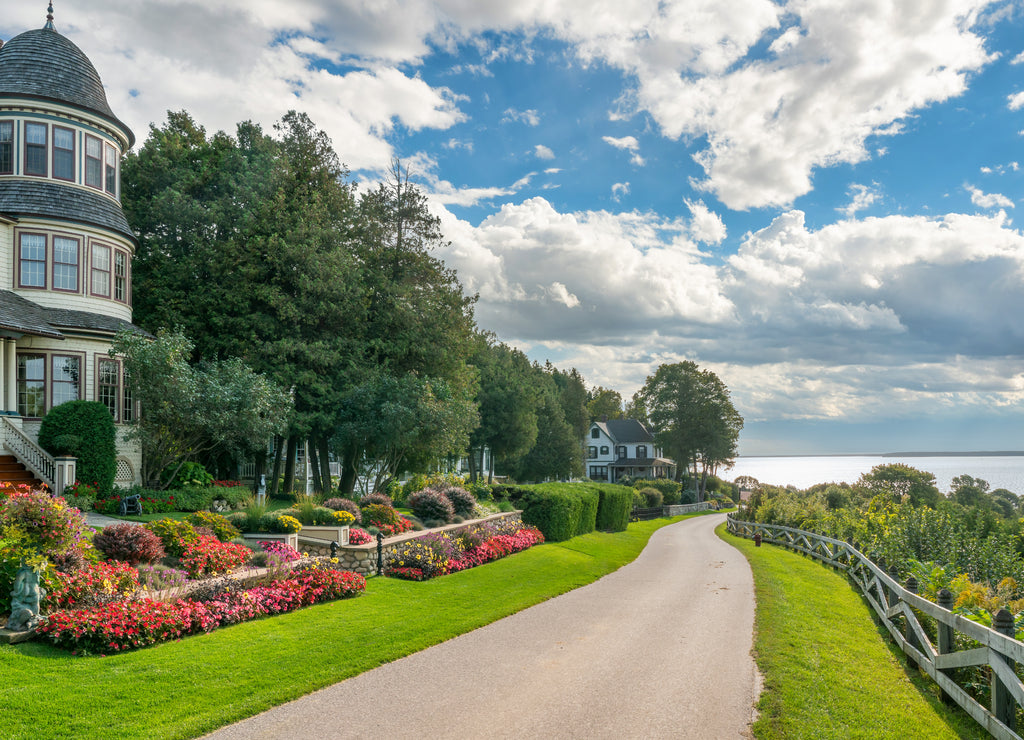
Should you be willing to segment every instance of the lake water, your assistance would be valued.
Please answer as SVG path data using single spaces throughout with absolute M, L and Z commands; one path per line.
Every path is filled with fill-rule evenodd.
M 726 480 L 732 480 L 741 475 L 751 476 L 763 483 L 782 486 L 792 485 L 802 489 L 818 483 L 839 482 L 854 483 L 863 473 L 867 473 L 876 465 L 902 463 L 934 474 L 939 491 L 948 493 L 953 477 L 965 474 L 988 481 L 991 490 L 1004 488 L 1018 495 L 1024 495 L 1024 456 L 804 456 L 782 457 L 738 457 L 734 467 L 726 471 L 720 471 L 719 476 Z

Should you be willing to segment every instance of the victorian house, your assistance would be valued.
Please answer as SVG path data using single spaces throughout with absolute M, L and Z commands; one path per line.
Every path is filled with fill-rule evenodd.
M 107 354 L 117 330 L 132 329 L 131 261 L 137 243 L 120 205 L 120 161 L 134 143 L 134 133 L 110 110 L 100 78 L 85 53 L 55 29 L 51 5 L 44 28 L 23 33 L 0 45 L 0 429 L 4 446 L 47 483 L 47 470 L 38 470 L 38 461 L 24 460 L 39 453 L 25 443 L 35 441 L 41 419 L 52 407 L 77 398 L 105 403 L 119 426 L 117 484 L 136 483 L 140 466 L 139 451 L 122 440 L 123 424 L 132 420 L 133 404 L 125 391 L 120 362 Z
M 661 449 L 655 446 L 654 436 L 642 422 L 632 419 L 622 419 L 610 420 L 605 417 L 591 424 L 587 441 L 587 471 L 589 479 L 597 481 L 617 482 L 624 477 L 650 479 L 674 476 L 676 466 L 673 460 L 661 457 Z

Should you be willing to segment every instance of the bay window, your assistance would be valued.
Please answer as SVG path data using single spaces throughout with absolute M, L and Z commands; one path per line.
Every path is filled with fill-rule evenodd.
M 46 236 L 42 234 L 34 234 L 22 233 L 19 240 L 19 287 L 46 288 L 46 262 L 47 240 Z
M 120 363 L 112 359 L 100 359 L 98 363 L 97 384 L 97 400 L 105 405 L 110 411 L 115 421 L 119 421 L 120 371 Z
M 25 163 L 24 172 L 28 175 L 48 176 L 47 146 L 48 130 L 46 124 L 25 123 Z
M 120 302 L 128 303 L 128 256 L 126 252 L 118 250 L 114 254 L 115 259 L 114 266 L 114 299 Z
M 55 236 L 53 240 L 53 288 L 57 290 L 78 292 L 78 268 L 79 242 L 75 239 Z
M 53 178 L 74 181 L 74 132 L 70 129 L 55 126 L 53 130 Z
M 103 151 L 103 145 L 100 139 L 87 135 L 85 138 L 85 181 L 86 185 L 99 189 L 103 188 L 103 163 L 102 159 Z
M 13 121 L 0 121 L 0 174 L 13 174 L 14 170 L 14 125 Z
M 117 150 L 112 146 L 106 143 L 105 148 L 105 166 L 104 170 L 105 176 L 105 189 L 107 193 L 116 197 L 117 191 Z
M 91 273 L 91 291 L 94 295 L 106 297 L 110 297 L 111 269 L 111 248 L 105 245 L 93 243 L 92 248 Z

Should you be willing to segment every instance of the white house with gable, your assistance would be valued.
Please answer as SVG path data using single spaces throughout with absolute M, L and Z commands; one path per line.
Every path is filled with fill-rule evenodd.
M 674 461 L 661 456 L 662 452 L 655 444 L 654 434 L 641 422 L 633 419 L 620 419 L 610 420 L 605 417 L 592 423 L 586 441 L 586 465 L 588 478 L 595 481 L 617 482 L 624 477 L 654 479 L 674 476 L 676 465 Z

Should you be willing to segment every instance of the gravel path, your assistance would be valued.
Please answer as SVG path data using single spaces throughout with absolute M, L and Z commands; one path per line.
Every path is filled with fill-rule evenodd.
M 428 649 L 218 730 L 209 739 L 374 738 L 705 738 L 714 739 L 748 737 L 760 683 L 751 653 L 754 621 L 753 581 L 747 560 L 713 533 L 723 516 L 696 517 L 656 531 L 638 560 L 587 586 Z
M 474 631 L 207 735 L 214 740 L 253 739 L 428 738 L 707 738 L 711 740 L 747 737 L 760 682 L 751 656 L 754 604 L 751 572 L 743 555 L 716 537 L 713 531 L 725 515 L 696 517 L 658 530 L 636 561 L 594 583 Z

